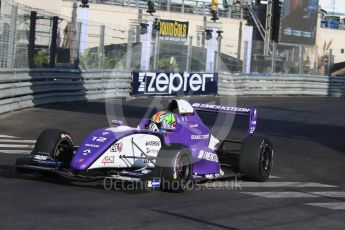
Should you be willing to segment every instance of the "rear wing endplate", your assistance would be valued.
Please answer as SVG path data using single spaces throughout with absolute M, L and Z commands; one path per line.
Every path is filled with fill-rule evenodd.
M 244 116 L 248 116 L 249 118 L 249 125 L 246 137 L 253 135 L 254 132 L 256 128 L 257 122 L 257 109 L 253 108 L 248 108 L 234 107 L 217 105 L 198 103 L 193 103 L 192 106 L 193 107 L 195 111 L 207 112 L 212 113 L 220 113 L 236 115 Z

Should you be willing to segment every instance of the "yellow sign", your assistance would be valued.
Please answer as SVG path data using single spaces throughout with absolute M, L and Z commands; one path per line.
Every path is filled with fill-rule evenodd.
M 188 35 L 188 31 L 189 23 L 187 22 L 183 22 L 172 20 L 160 20 L 160 36 L 161 40 L 180 41 L 185 42 L 187 39 Z

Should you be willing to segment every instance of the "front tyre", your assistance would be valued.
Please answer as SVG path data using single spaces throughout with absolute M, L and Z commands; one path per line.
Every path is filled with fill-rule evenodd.
M 47 129 L 42 132 L 38 138 L 33 151 L 32 154 L 37 155 L 49 155 L 53 159 L 58 162 L 62 162 L 64 166 L 68 166 L 73 156 L 73 142 L 72 138 L 70 134 L 62 130 L 54 129 Z
M 273 163 L 273 150 L 271 142 L 267 138 L 252 136 L 247 139 L 241 146 L 239 163 L 240 169 L 240 173 L 243 174 L 244 179 L 252 181 L 264 182 L 268 179 L 272 169 Z
M 161 152 L 157 158 L 156 165 L 157 170 L 160 177 L 161 184 L 160 186 L 161 190 L 169 192 L 182 192 L 186 190 L 190 181 L 192 177 L 192 163 L 190 151 L 187 149 L 178 151 L 174 150 L 168 150 Z

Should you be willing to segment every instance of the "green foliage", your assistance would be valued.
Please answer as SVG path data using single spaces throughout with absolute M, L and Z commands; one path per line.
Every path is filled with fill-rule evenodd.
M 178 64 L 174 58 L 172 62 L 171 63 L 171 58 L 165 57 L 166 58 L 161 58 L 158 63 L 158 69 L 162 70 L 166 70 L 179 71 L 180 68 Z
M 34 58 L 33 63 L 34 61 L 34 66 L 37 67 L 44 67 L 49 65 L 49 54 L 47 50 L 40 50 L 35 54 Z
M 80 56 L 80 63 L 81 67 L 85 70 L 91 69 L 95 69 L 99 68 L 99 61 L 97 49 L 86 49 L 84 53 Z

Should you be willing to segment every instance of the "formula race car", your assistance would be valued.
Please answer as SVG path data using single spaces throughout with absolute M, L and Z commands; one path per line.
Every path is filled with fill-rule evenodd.
M 213 180 L 230 177 L 237 175 L 246 180 L 263 182 L 267 180 L 271 172 L 273 160 L 273 150 L 270 141 L 266 138 L 253 136 L 256 127 L 257 115 L 257 109 L 250 109 L 198 103 L 191 104 L 185 100 L 172 100 L 165 111 L 158 112 L 151 118 L 142 119 L 137 128 L 126 126 L 122 121 L 114 121 L 114 127 L 102 128 L 92 132 L 83 142 L 80 146 L 75 146 L 70 134 L 64 131 L 53 129 L 44 130 L 40 135 L 31 154 L 17 159 L 15 165 L 16 171 L 20 173 L 43 172 L 51 172 L 67 178 L 82 181 L 89 181 L 110 178 L 117 181 L 143 182 L 152 188 L 159 188 L 165 191 L 184 191 L 192 181 Z M 210 129 L 205 125 L 197 113 L 197 111 L 212 113 L 220 113 L 247 116 L 249 121 L 248 130 L 244 140 L 219 140 L 210 133 Z M 227 144 L 231 148 L 224 148 Z

